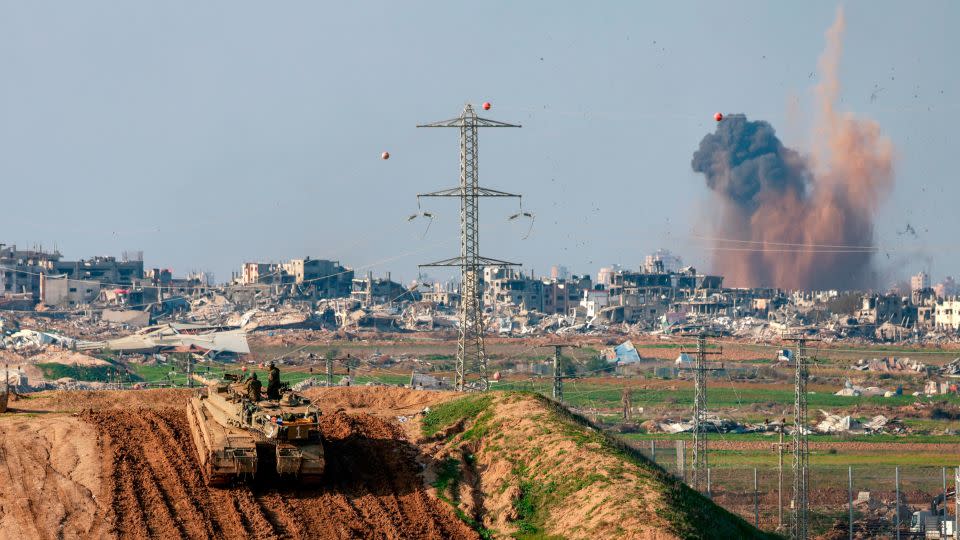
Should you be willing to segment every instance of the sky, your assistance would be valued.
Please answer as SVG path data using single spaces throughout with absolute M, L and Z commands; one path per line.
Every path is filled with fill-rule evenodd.
M 523 195 L 523 207 L 535 220 L 506 220 L 518 210 L 516 200 L 481 201 L 481 255 L 518 262 L 539 276 L 558 264 L 583 274 L 614 263 L 636 268 L 656 248 L 670 249 L 701 270 L 710 271 L 711 259 L 698 236 L 710 235 L 707 209 L 717 201 L 689 164 L 702 136 L 714 129 L 713 112 L 739 113 L 771 123 L 784 143 L 803 152 L 812 150 L 811 124 L 817 61 L 839 4 L 828 2 L 504 2 L 108 1 L 78 2 L 0 1 L 0 243 L 58 248 L 68 259 L 143 250 L 146 267 L 210 271 L 223 282 L 246 261 L 277 261 L 311 255 L 408 281 L 418 276 L 417 265 L 458 253 L 458 208 L 455 199 L 425 199 L 422 209 L 435 214 L 433 222 L 406 219 L 418 210 L 416 194 L 457 185 L 459 172 L 457 131 L 416 129 L 416 124 L 456 117 L 466 102 L 493 104 L 482 116 L 523 125 L 522 129 L 482 130 L 479 143 L 480 185 Z M 924 269 L 934 278 L 960 274 L 960 185 L 952 165 L 958 142 L 950 136 L 960 118 L 960 71 L 954 68 L 960 45 L 960 3 L 860 1 L 844 3 L 847 27 L 841 64 L 841 109 L 877 121 L 896 148 L 896 185 L 877 219 L 878 265 L 893 279 Z

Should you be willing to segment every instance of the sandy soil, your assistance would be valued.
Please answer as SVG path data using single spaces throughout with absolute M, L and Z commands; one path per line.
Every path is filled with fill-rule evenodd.
M 100 497 L 102 482 L 95 429 L 78 417 L 66 415 L 55 415 L 50 417 L 17 415 L 0 417 L 0 487 L 0 538 L 70 538 L 87 537 L 96 538 L 109 535 L 104 519 L 110 510 Z
M 398 423 L 385 418 L 394 414 L 392 408 L 380 418 L 363 413 L 349 415 L 341 411 L 325 414 L 321 427 L 326 441 L 327 477 L 319 487 L 289 486 L 263 473 L 254 481 L 224 489 L 208 488 L 201 479 L 183 408 L 191 391 L 152 390 L 117 392 L 49 392 L 14 403 L 15 413 L 0 419 L 3 438 L 0 501 L 0 537 L 21 538 L 324 538 L 441 539 L 478 537 L 474 532 L 456 517 L 450 507 L 430 495 L 420 474 L 418 451 L 407 439 Z M 337 408 L 332 403 L 358 404 L 357 398 L 330 395 L 331 405 L 320 404 L 326 412 Z M 413 397 L 407 402 L 398 397 L 392 400 L 419 409 L 427 396 Z M 83 411 L 75 415 L 57 411 Z
M 628 463 L 600 449 L 596 443 L 581 444 L 563 425 L 557 423 L 542 403 L 528 396 L 500 395 L 494 398 L 494 419 L 488 435 L 479 441 L 461 439 L 464 429 L 471 429 L 469 424 L 455 426 L 431 447 L 427 445 L 436 463 L 450 456 L 462 463 L 476 463 L 465 470 L 459 496 L 461 509 L 468 514 L 480 517 L 486 526 L 496 532 L 498 538 L 509 538 L 517 529 L 516 501 L 521 495 L 524 483 L 534 478 L 537 483 L 556 485 L 556 493 L 563 493 L 550 510 L 546 534 L 572 539 L 622 538 L 631 539 L 675 538 L 668 530 L 669 524 L 656 512 L 665 503 L 650 471 Z

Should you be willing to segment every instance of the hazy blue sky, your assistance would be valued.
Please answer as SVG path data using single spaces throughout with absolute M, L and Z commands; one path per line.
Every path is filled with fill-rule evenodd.
M 86 1 L 80 2 L 0 2 L 0 243 L 58 245 L 68 258 L 143 249 L 148 266 L 213 270 L 222 281 L 245 260 L 275 260 L 306 255 L 324 257 L 413 279 L 417 263 L 456 255 L 457 205 L 452 199 L 426 202 L 437 218 L 423 240 L 424 222 L 405 222 L 416 209 L 415 193 L 456 185 L 458 173 L 457 131 L 415 129 L 415 124 L 457 116 L 465 101 L 494 103 L 489 118 L 523 123 L 523 129 L 480 132 L 481 184 L 524 194 L 524 207 L 537 215 L 531 236 L 523 241 L 528 224 L 505 221 L 516 203 L 486 200 L 482 205 L 482 253 L 518 261 L 542 274 L 558 262 L 579 273 L 612 263 L 637 266 L 646 253 L 662 246 L 709 270 L 709 257 L 690 236 L 708 233 L 702 215 L 712 196 L 690 166 L 691 154 L 712 125 L 714 111 L 739 112 L 770 121 L 787 144 L 807 151 L 816 63 L 838 4 L 830 2 L 606 2 L 398 2 Z M 897 185 L 877 225 L 882 266 L 905 273 L 929 266 L 935 278 L 960 273 L 960 184 L 951 163 L 959 150 L 953 133 L 960 118 L 958 2 L 869 2 L 846 2 L 847 28 L 842 66 L 842 108 L 877 120 L 897 147 Z M 919 236 L 898 235 L 909 222 Z M 794 101 L 805 114 L 789 114 Z

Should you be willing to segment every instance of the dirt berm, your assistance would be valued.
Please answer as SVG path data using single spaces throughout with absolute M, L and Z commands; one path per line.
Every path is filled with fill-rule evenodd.
M 208 488 L 202 482 L 184 412 L 190 391 L 44 392 L 12 403 L 13 412 L 0 417 L 0 538 L 339 538 L 430 539 L 498 537 L 549 538 L 592 538 L 759 537 L 758 531 L 684 487 L 545 399 L 527 394 L 459 395 L 383 388 L 340 388 L 309 391 L 325 413 L 321 427 L 327 442 L 328 474 L 322 486 L 307 489 L 287 486 L 268 476 L 226 489 Z
M 589 422 L 541 395 L 494 392 L 483 395 L 471 395 L 436 405 L 420 422 L 420 447 L 434 465 L 428 479 L 436 489 L 438 497 L 459 509 L 458 513 L 483 534 L 495 537 L 595 539 L 618 538 L 772 538 L 674 479 L 626 445 L 593 428 Z

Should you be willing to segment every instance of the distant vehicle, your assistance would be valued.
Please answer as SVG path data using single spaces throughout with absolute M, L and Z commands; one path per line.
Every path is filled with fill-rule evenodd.
M 189 425 L 197 451 L 203 475 L 208 485 L 224 485 L 235 479 L 254 476 L 258 473 L 274 469 L 279 476 L 290 475 L 304 482 L 318 481 L 324 472 L 325 462 L 324 444 L 319 429 L 320 410 L 308 399 L 284 386 L 279 400 L 250 400 L 243 380 L 238 375 L 226 374 L 223 381 L 206 381 L 207 387 L 187 405 Z
M 948 518 L 940 509 L 940 505 L 945 503 L 950 497 L 955 497 L 955 488 L 951 488 L 932 499 L 929 510 L 917 511 L 912 514 L 909 531 L 914 535 L 930 539 L 953 538 L 957 520 Z
M 793 351 L 789 349 L 781 349 L 777 351 L 777 361 L 779 362 L 788 363 L 792 362 L 794 358 Z

